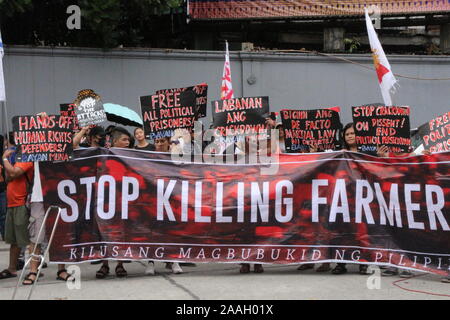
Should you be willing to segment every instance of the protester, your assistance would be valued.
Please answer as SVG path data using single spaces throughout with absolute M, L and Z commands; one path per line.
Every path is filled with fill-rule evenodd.
M 146 140 L 145 135 L 143 128 L 142 128 L 139 127 L 134 130 L 134 136 L 137 142 L 136 146 L 134 148 L 138 150 L 155 151 L 155 146 L 151 144 Z
M 377 155 L 380 157 L 395 157 L 400 158 L 407 157 L 415 154 L 408 152 L 397 153 L 389 152 L 389 148 L 386 145 L 382 145 L 377 147 Z M 388 267 L 380 274 L 383 276 L 391 276 L 398 275 L 402 278 L 408 278 L 413 276 L 414 274 L 408 270 L 402 269 L 399 272 L 399 268 L 395 267 Z
M 128 148 L 130 145 L 131 135 L 125 128 L 121 127 L 115 127 L 111 134 L 111 141 L 112 139 L 111 147 L 120 148 Z M 96 274 L 96 278 L 100 279 L 104 279 L 109 273 L 109 264 L 108 260 L 103 260 L 102 267 L 98 270 Z M 115 269 L 116 276 L 120 278 L 127 276 L 127 272 L 123 266 L 124 261 L 117 261 L 117 265 Z
M 341 138 L 343 145 L 343 150 L 354 152 L 358 152 L 356 141 L 356 137 L 353 123 L 349 123 L 344 126 L 342 133 Z M 336 267 L 331 271 L 333 275 L 338 275 L 347 273 L 346 263 L 337 263 Z M 361 264 L 359 266 L 359 273 L 362 275 L 366 275 L 369 273 L 367 265 Z
M 30 162 L 16 163 L 13 167 L 7 158 L 13 153 L 13 150 L 6 150 L 2 156 L 4 168 L 6 171 L 8 184 L 7 189 L 7 210 L 5 234 L 5 242 L 11 245 L 10 250 L 9 267 L 0 273 L 0 279 L 15 277 L 17 276 L 17 265 L 21 249 L 29 245 L 30 241 L 29 242 L 28 226 L 30 214 L 26 204 L 27 197 L 30 192 L 33 170 L 33 163 Z
M 89 147 L 105 147 L 106 141 L 106 134 L 104 129 L 100 126 L 95 126 L 91 128 L 87 126 L 81 129 L 74 137 L 73 142 L 73 148 L 76 149 L 80 147 L 88 148 Z M 80 143 L 84 136 L 88 135 L 85 143 Z
M 155 139 L 155 151 L 159 152 L 163 152 L 167 153 L 170 152 L 170 146 L 171 148 L 170 141 L 171 141 L 170 137 L 162 137 L 164 138 L 159 138 Z M 183 273 L 183 271 L 179 263 L 177 262 L 166 262 L 166 267 L 167 269 L 171 269 L 174 274 L 179 274 Z M 144 273 L 152 275 L 155 274 L 154 263 L 154 261 L 149 261 L 149 262 Z

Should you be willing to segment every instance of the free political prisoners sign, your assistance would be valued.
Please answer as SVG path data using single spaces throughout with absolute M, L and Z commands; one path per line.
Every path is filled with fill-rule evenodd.
M 302 151 L 308 151 L 311 144 L 317 145 L 317 151 L 334 150 L 338 147 L 339 135 L 342 125 L 340 121 L 339 112 L 329 109 L 303 110 L 292 110 L 284 109 L 280 112 L 285 134 L 285 145 L 287 153 L 296 153 Z
M 49 161 L 67 161 L 71 159 L 73 153 L 72 136 L 73 118 L 56 115 L 50 115 L 46 117 L 42 116 L 17 116 L 13 118 L 13 128 L 15 141 L 17 145 L 17 154 L 16 158 L 18 162 Z
M 265 125 L 266 119 L 270 115 L 269 110 L 269 97 L 265 96 L 261 97 L 246 97 L 223 100 L 212 101 L 212 105 L 213 125 L 217 135 L 222 137 L 243 135 L 256 134 L 263 134 L 267 133 L 266 124 Z
M 194 103 L 195 105 L 194 109 L 195 119 L 206 117 L 207 113 L 207 96 L 208 86 L 205 82 L 197 85 L 188 87 L 180 88 L 168 89 L 158 90 L 155 94 L 163 94 L 169 92 L 180 92 L 180 98 L 182 106 L 187 106 L 191 103 Z
M 409 107 L 405 106 L 401 107 L 397 106 L 358 106 L 352 108 L 356 143 L 359 151 L 366 152 L 377 152 L 377 146 L 384 145 L 388 147 L 390 152 L 410 152 L 411 141 L 410 132 L 410 123 L 409 119 L 410 111 Z
M 73 131 L 77 131 L 81 129 L 80 128 L 78 124 L 78 121 L 77 116 L 75 110 L 76 106 L 73 104 L 65 103 L 67 104 L 60 104 L 60 115 L 73 118 Z
M 153 139 L 167 137 L 171 137 L 176 129 L 181 128 L 192 129 L 195 121 L 195 96 L 191 94 L 185 94 L 180 91 L 170 92 L 172 91 L 164 91 L 161 93 L 148 96 L 140 96 L 141 109 L 144 125 L 144 129 L 145 135 L 149 135 Z M 186 97 L 186 99 L 182 99 L 182 97 Z
M 278 173 L 271 175 L 262 175 L 260 170 L 268 164 L 218 163 L 204 155 L 204 164 L 171 161 L 172 154 L 149 153 L 128 149 L 92 149 L 76 150 L 73 161 L 48 164 L 44 163 L 40 169 L 45 207 L 56 205 L 62 208 L 61 216 L 50 251 L 50 262 L 70 263 L 105 259 L 286 264 L 337 262 L 388 265 L 446 274 L 450 268 L 450 166 L 450 152 L 404 158 L 381 158 L 346 151 L 308 154 L 281 154 L 273 164 L 278 166 Z M 50 215 L 46 230 L 50 232 L 56 215 Z
M 448 112 L 431 120 L 427 123 L 419 127 L 417 132 L 415 136 L 419 138 L 422 142 L 424 148 L 432 153 L 437 152 L 450 151 L 450 112 Z

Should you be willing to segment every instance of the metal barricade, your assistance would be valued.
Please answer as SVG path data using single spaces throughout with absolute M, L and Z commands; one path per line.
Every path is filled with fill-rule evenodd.
M 48 254 L 56 229 L 60 216 L 61 212 L 61 208 L 57 206 L 50 206 L 47 210 L 44 217 L 43 221 L 38 234 L 37 239 L 40 239 L 41 235 L 44 230 L 47 218 L 52 209 L 57 209 L 58 211 L 49 241 L 46 249 L 44 254 L 36 254 L 37 245 L 34 246 L 34 249 L 30 256 L 27 260 L 24 265 L 20 276 L 16 285 L 16 287 L 12 296 L 12 300 L 15 300 L 16 294 L 18 289 L 24 278 L 24 274 L 26 269 L 33 259 L 40 259 L 40 263 L 38 269 L 35 281 L 31 287 L 28 295 L 26 300 L 30 300 L 31 296 L 38 281 L 44 262 L 45 258 Z

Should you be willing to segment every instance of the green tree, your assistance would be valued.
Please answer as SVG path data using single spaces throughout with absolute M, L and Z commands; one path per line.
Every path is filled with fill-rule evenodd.
M 157 0 L 13 0 L 0 0 L 0 15 L 1 27 L 4 32 L 4 41 L 8 44 L 25 44 L 55 46 L 79 46 L 112 48 L 120 45 L 129 46 L 139 46 L 146 45 L 151 39 L 143 40 L 149 36 L 148 30 L 154 27 L 155 19 L 158 15 L 167 14 L 173 10 L 182 6 L 184 0 L 171 0 L 167 1 Z M 81 10 L 81 30 L 67 30 L 66 21 L 69 16 L 66 12 L 68 6 L 77 4 Z

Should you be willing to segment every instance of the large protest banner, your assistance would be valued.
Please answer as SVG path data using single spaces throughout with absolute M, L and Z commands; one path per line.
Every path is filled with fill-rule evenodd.
M 217 136 L 228 137 L 242 135 L 263 134 L 267 134 L 266 123 L 266 118 L 270 116 L 269 107 L 269 98 L 266 96 L 262 97 L 246 97 L 212 101 L 213 126 Z
M 163 91 L 161 93 L 153 95 L 140 97 L 141 111 L 144 124 L 144 133 L 154 139 L 173 136 L 175 129 L 182 128 L 192 130 L 195 121 L 196 99 L 195 95 L 188 91 Z
M 319 152 L 327 150 L 335 150 L 340 147 L 339 136 L 342 125 L 340 121 L 339 112 L 329 109 L 303 110 L 291 110 L 285 109 L 280 112 L 285 134 L 285 144 L 286 152 L 291 153 L 295 153 L 305 151 L 309 151 L 309 146 L 315 146 Z
M 91 89 L 84 89 L 79 92 L 75 101 L 74 101 L 76 113 L 80 128 L 90 125 L 95 125 L 103 122 L 107 120 L 106 112 L 105 111 L 100 96 Z
M 450 151 L 450 111 L 444 114 L 433 119 L 419 127 L 414 137 L 416 139 L 422 143 L 424 149 L 428 150 L 433 153 L 438 152 Z
M 275 163 L 280 165 L 275 175 L 261 175 L 259 170 L 267 164 L 218 164 L 178 162 L 171 161 L 171 154 L 143 152 L 115 148 L 76 150 L 76 160 L 66 163 L 43 164 L 41 174 L 45 206 L 57 205 L 62 208 L 61 219 L 50 252 L 50 260 L 54 262 L 75 263 L 89 260 L 108 259 L 210 262 L 298 264 L 308 262 L 341 262 L 388 265 L 446 274 L 450 267 L 450 169 L 448 165 L 450 153 L 404 158 L 379 158 L 345 151 L 309 154 L 282 154 Z M 52 214 L 47 231 L 56 218 Z
M 410 152 L 411 141 L 410 132 L 410 123 L 409 119 L 410 111 L 409 107 L 405 106 L 401 107 L 395 106 L 374 106 L 366 105 L 364 106 L 352 107 L 352 112 L 355 134 L 356 143 L 359 150 L 363 152 L 377 152 L 377 146 L 384 145 L 388 147 L 390 152 Z
M 165 89 L 156 91 L 156 94 L 164 94 L 170 92 L 180 92 L 181 105 L 186 106 L 193 105 L 194 109 L 195 119 L 206 117 L 207 109 L 207 96 L 208 86 L 205 82 L 197 85 L 188 87 L 181 88 Z
M 79 131 L 80 129 L 78 122 L 77 116 L 75 110 L 76 106 L 73 104 L 66 103 L 64 104 L 60 104 L 60 114 L 61 116 L 70 117 L 73 119 L 73 131 Z
M 72 138 L 73 118 L 56 115 L 51 115 L 47 116 L 14 116 L 13 121 L 14 138 L 17 145 L 17 151 L 16 160 L 19 162 L 45 161 L 67 161 L 71 159 L 73 151 Z

